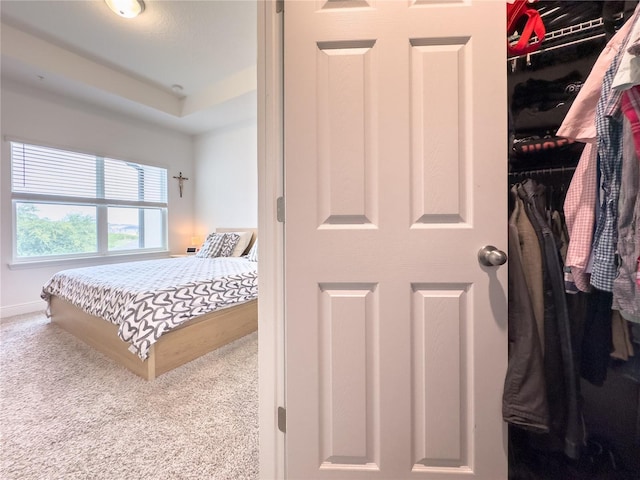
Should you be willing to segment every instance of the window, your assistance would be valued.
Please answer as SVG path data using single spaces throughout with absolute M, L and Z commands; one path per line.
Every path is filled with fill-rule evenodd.
M 166 169 L 92 155 L 21 143 L 11 142 L 12 176 L 11 180 L 14 221 L 14 259 L 18 262 L 84 256 L 92 256 L 166 250 L 167 226 L 167 173 Z

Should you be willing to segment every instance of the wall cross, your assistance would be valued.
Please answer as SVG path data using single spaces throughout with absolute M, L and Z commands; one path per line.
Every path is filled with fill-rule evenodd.
M 183 191 L 184 181 L 189 180 L 189 178 L 188 177 L 184 177 L 182 176 L 182 172 L 179 172 L 179 176 L 173 176 L 173 178 L 178 180 L 179 190 L 180 197 L 184 196 L 183 195 Z

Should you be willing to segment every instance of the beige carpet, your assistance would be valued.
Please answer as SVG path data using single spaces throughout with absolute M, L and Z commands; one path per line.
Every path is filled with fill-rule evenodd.
M 38 479 L 258 479 L 257 333 L 252 334 L 149 382 L 135 376 L 49 322 L 43 314 L 7 318 L 0 323 L 0 478 L 25 480 Z

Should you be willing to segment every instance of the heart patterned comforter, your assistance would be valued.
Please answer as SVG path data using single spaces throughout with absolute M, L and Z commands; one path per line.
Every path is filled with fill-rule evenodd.
M 64 270 L 55 274 L 43 287 L 41 297 L 48 302 L 53 295 L 66 300 L 92 315 L 100 317 L 119 326 L 118 336 L 132 345 L 128 349 L 143 360 L 147 358 L 150 347 L 162 335 L 194 317 L 258 298 L 257 263 L 241 257 L 207 258 L 186 257 L 122 263 Z

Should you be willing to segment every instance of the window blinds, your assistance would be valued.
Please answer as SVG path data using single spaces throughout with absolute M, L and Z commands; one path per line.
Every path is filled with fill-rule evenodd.
M 166 206 L 167 200 L 167 170 L 162 168 L 63 150 L 15 142 L 11 142 L 12 174 L 12 193 L 68 197 L 102 200 L 115 203 L 124 202 L 151 204 Z

